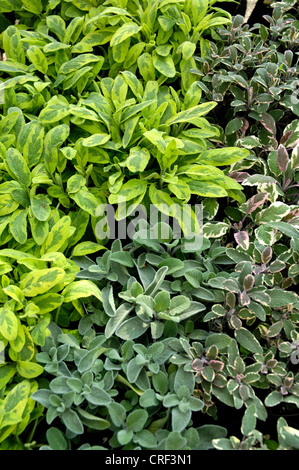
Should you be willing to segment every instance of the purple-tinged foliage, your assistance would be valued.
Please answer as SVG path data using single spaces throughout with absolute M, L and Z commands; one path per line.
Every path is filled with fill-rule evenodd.
M 286 147 L 284 145 L 280 144 L 277 149 L 277 162 L 280 169 L 283 174 L 285 174 L 287 171 L 290 161 Z

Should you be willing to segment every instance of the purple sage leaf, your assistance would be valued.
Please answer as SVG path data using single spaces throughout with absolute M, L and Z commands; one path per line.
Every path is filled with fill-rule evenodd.
M 273 251 L 271 247 L 265 247 L 261 255 L 262 262 L 265 264 L 269 263 L 272 258 L 273 252 Z
M 249 305 L 250 303 L 250 298 L 246 291 L 244 291 L 240 293 L 239 297 L 240 303 L 242 306 Z
M 265 202 L 268 196 L 268 193 L 261 192 L 250 198 L 247 203 L 246 211 L 246 215 L 250 214 Z
M 293 133 L 293 130 L 289 130 L 291 131 L 288 131 L 282 136 L 280 140 L 280 144 L 285 145 L 287 145 L 287 143 Z
M 282 173 L 286 173 L 290 161 L 287 150 L 286 149 L 284 145 L 280 144 L 277 150 L 277 155 L 276 160 L 277 158 L 277 163 Z
M 236 181 L 240 183 L 241 183 L 251 175 L 247 172 L 240 171 L 236 171 L 231 173 L 227 175 L 232 178 Z
M 236 299 L 234 293 L 230 292 L 229 291 L 226 295 L 226 305 L 232 309 L 236 306 L 235 305 Z
M 284 218 L 285 221 L 289 222 L 294 218 L 295 218 L 299 217 L 299 208 L 297 208 L 293 210 L 287 214 Z
M 243 282 L 243 286 L 246 291 L 251 289 L 254 285 L 255 283 L 255 279 L 253 275 L 251 274 L 247 274 L 249 275 L 246 275 Z
M 232 279 L 226 279 L 223 283 L 223 287 L 227 290 L 231 292 L 237 293 L 240 291 L 240 287 L 237 281 L 238 280 Z
M 249 235 L 247 231 L 240 231 L 236 233 L 235 232 L 234 236 L 236 243 L 242 247 L 245 251 L 248 250 L 249 246 Z
M 212 360 L 209 362 L 209 366 L 213 368 L 215 371 L 220 372 L 224 367 L 224 363 L 218 360 Z
M 193 360 L 191 365 L 192 369 L 197 370 L 195 371 L 200 371 L 202 370 L 204 366 L 204 362 L 201 359 L 197 358 Z
M 276 135 L 276 124 L 275 120 L 271 115 L 267 113 L 263 113 L 262 116 L 261 122 L 262 124 L 266 129 L 266 130 L 274 136 Z
M 233 315 L 230 319 L 230 323 L 232 327 L 233 328 L 237 330 L 241 328 L 242 326 L 242 322 L 240 318 L 236 315 Z

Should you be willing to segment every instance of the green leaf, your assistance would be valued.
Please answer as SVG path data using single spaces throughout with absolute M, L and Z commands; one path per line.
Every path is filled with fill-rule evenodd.
M 169 189 L 177 198 L 188 202 L 190 198 L 191 194 L 190 186 L 185 182 L 182 180 L 178 180 L 178 182 L 176 183 L 171 183 L 167 185 Z
M 57 150 L 65 141 L 69 135 L 70 129 L 68 125 L 63 124 L 55 127 L 50 130 L 46 135 L 44 141 L 44 160 L 46 169 L 51 175 L 55 172 L 57 165 L 58 161 L 58 157 Z
M 15 285 L 10 285 L 4 288 L 3 289 L 4 293 L 15 300 L 20 303 L 22 303 L 25 298 L 23 292 Z
M 256 408 L 254 404 L 251 404 L 246 410 L 243 416 L 241 430 L 244 436 L 248 436 L 255 429 L 256 425 Z
M 129 52 L 130 44 L 130 38 L 127 38 L 119 44 L 113 46 L 112 48 L 112 52 L 113 58 L 116 63 L 123 64 Z
M 207 450 L 212 449 L 214 448 L 213 444 L 213 440 L 224 438 L 226 437 L 227 433 L 227 432 L 226 428 L 217 425 L 209 424 L 208 424 L 200 426 L 197 430 L 197 431 L 199 435 L 199 444 L 198 449 L 201 450 Z
M 268 208 L 261 210 L 258 214 L 257 213 L 255 218 L 257 223 L 274 223 L 278 222 L 290 212 L 290 208 L 288 205 L 281 202 L 274 202 Z
M 203 225 L 203 233 L 205 237 L 210 238 L 217 238 L 222 236 L 227 232 L 230 227 L 230 225 L 224 222 L 220 222 L 212 223 L 209 222 Z
M 191 302 L 189 298 L 183 295 L 179 295 L 172 298 L 171 298 L 170 302 L 170 306 L 168 314 L 174 316 L 184 312 L 185 311 L 190 307 Z
M 268 329 L 267 333 L 267 337 L 274 337 L 278 335 L 281 331 L 283 327 L 283 320 L 282 322 L 281 320 L 271 324 Z
M 144 180 L 135 179 L 131 179 L 124 184 L 123 184 L 121 188 L 118 193 L 110 195 L 108 200 L 110 204 L 120 204 L 133 199 L 136 197 L 141 195 L 145 193 L 147 188 L 147 182 Z
M 75 72 L 80 68 L 87 65 L 88 64 L 101 61 L 102 63 L 103 57 L 92 54 L 79 54 L 79 55 L 69 61 L 62 64 L 58 72 L 58 74 L 68 74 L 74 72 Z
M 15 201 L 10 194 L 1 194 L 0 203 L 0 216 L 4 216 L 12 213 L 13 212 L 18 208 L 19 204 L 16 202 Z
M 138 33 L 141 29 L 138 25 L 132 22 L 128 22 L 124 24 L 119 28 L 117 30 L 112 37 L 110 41 L 110 46 L 112 47 L 122 43 L 123 41 L 132 36 Z
M 132 257 L 131 254 L 125 251 L 115 251 L 111 253 L 110 257 L 110 261 L 113 261 L 118 263 L 124 266 L 129 267 L 134 267 L 134 262 Z
M 31 121 L 23 126 L 19 135 L 18 140 L 18 148 L 22 153 L 30 168 L 35 165 L 38 164 L 43 151 L 43 144 L 44 136 L 45 132 L 43 126 L 37 122 Z
M 39 270 L 35 270 L 29 273 L 22 278 L 19 285 L 25 296 L 30 297 L 34 297 L 37 295 L 42 294 L 48 291 L 53 287 L 61 282 L 65 276 L 65 271 L 61 268 L 56 267 L 52 268 Z
M 15 374 L 16 370 L 16 368 L 14 364 L 9 364 L 7 365 L 2 365 L 0 369 L 0 389 L 2 390 L 4 389 L 6 385 Z
M 35 344 L 39 346 L 44 346 L 46 337 L 50 335 L 50 331 L 48 328 L 48 326 L 52 320 L 51 315 L 44 315 L 38 322 L 33 329 L 31 333 L 32 338 L 34 343 Z M 41 315 L 41 310 L 39 312 Z
M 82 423 L 86 425 L 88 428 L 95 429 L 99 431 L 101 431 L 110 427 L 110 422 L 105 419 L 96 416 L 92 414 L 81 408 L 78 408 L 78 412 L 80 416 Z
M 184 60 L 188 60 L 189 59 L 193 56 L 196 49 L 196 44 L 193 43 L 189 41 L 183 41 L 177 49 L 177 53 L 181 53 Z
M 47 237 L 41 249 L 41 254 L 53 252 L 57 252 L 64 244 L 70 236 L 71 220 L 69 216 L 63 216 L 52 228 Z
M 155 391 L 152 389 L 148 389 L 142 394 L 139 400 L 140 405 L 144 408 L 148 408 L 154 406 L 158 404 L 158 400 L 157 400 Z
M 272 228 L 265 224 L 266 225 L 260 225 L 260 226 L 256 228 L 255 233 L 256 238 L 259 243 L 266 246 L 272 246 L 273 244 L 276 240 L 276 230 L 274 227 Z
M 112 421 L 115 426 L 120 427 L 124 424 L 126 416 L 126 410 L 122 404 L 115 401 L 111 401 L 113 402 L 109 403 L 108 408 L 109 414 Z
M 17 371 L 22 377 L 27 378 L 34 378 L 42 374 L 44 369 L 43 368 L 40 364 L 34 363 L 30 361 L 17 361 Z
M 213 345 L 217 346 L 217 347 L 219 351 L 224 350 L 226 350 L 232 340 L 232 338 L 227 335 L 223 333 L 210 333 L 205 342 L 205 344 L 206 348 L 207 348 Z
M 117 438 L 119 443 L 124 446 L 128 444 L 132 439 L 134 435 L 133 431 L 129 429 L 122 429 L 117 432 Z
M 10 231 L 14 238 L 18 243 L 22 244 L 26 243 L 27 239 L 27 218 L 28 210 L 26 209 L 24 210 L 19 210 L 15 211 L 10 220 L 9 227 Z
M 124 340 L 131 340 L 135 339 L 139 337 L 149 328 L 150 324 L 147 322 L 142 321 L 139 317 L 134 317 L 124 321 L 117 329 L 115 333 L 116 336 L 121 338 Z
M 0 130 L 2 135 L 9 134 L 12 130 L 17 122 L 20 116 L 20 114 L 18 111 L 14 111 L 9 114 L 1 119 L 0 124 Z
M 161 291 L 157 293 L 154 299 L 155 301 L 155 311 L 158 312 L 164 312 L 169 309 L 170 305 L 170 296 L 169 292 L 165 291 Z
M 30 217 L 29 219 L 32 235 L 33 238 L 36 244 L 40 246 L 44 243 L 48 235 L 49 231 L 49 225 L 47 221 L 46 222 L 42 222 L 33 217 Z
M 192 194 L 196 194 L 200 196 L 217 198 L 218 197 L 226 197 L 228 194 L 226 190 L 221 186 L 221 180 L 218 185 L 217 183 L 217 175 L 214 180 L 214 182 L 212 181 L 201 181 L 188 179 L 186 182 L 189 187 L 190 191 Z
M 201 285 L 200 284 L 200 275 L 198 270 L 196 269 L 189 269 L 191 270 L 187 270 L 187 271 L 184 275 L 186 279 L 192 286 L 193 287 L 197 289 L 200 289 Z M 203 291 L 204 293 L 204 290 Z
M 174 383 L 174 389 L 175 393 L 179 396 L 179 399 L 182 399 L 182 396 L 186 397 L 190 398 L 190 397 L 193 393 L 195 382 L 194 374 L 192 372 L 186 371 L 182 368 L 179 368 L 176 373 Z M 180 392 L 183 392 L 181 397 Z
M 184 264 L 181 260 L 173 258 L 167 258 L 165 259 L 159 263 L 158 267 L 160 268 L 164 266 L 167 266 L 168 270 L 167 273 L 168 275 L 172 274 L 181 269 L 184 268 Z
M 121 119 L 121 123 L 123 123 L 129 119 L 130 119 L 135 115 L 144 109 L 150 106 L 154 101 L 155 100 L 147 100 L 149 101 L 144 101 L 141 103 L 127 107 L 122 114 Z
M 77 299 L 91 296 L 95 296 L 99 300 L 101 301 L 101 292 L 99 288 L 91 281 L 87 280 L 82 280 L 80 281 L 75 281 L 66 286 L 62 293 L 64 297 L 64 302 L 68 302 L 73 301 Z
M 288 446 L 295 450 L 299 450 L 299 433 L 298 429 L 296 429 L 290 426 L 283 426 L 280 431 L 281 435 Z
M 169 44 L 163 44 L 163 45 L 156 47 L 156 49 L 155 50 L 158 55 L 165 57 L 169 55 L 173 46 Z
M 171 78 L 175 76 L 176 75 L 176 71 L 174 63 L 171 55 L 164 57 L 160 55 L 159 55 L 154 51 L 153 50 L 152 57 L 152 62 L 154 67 L 163 75 Z
M 263 353 L 263 349 L 260 344 L 256 338 L 248 329 L 242 327 L 235 331 L 235 335 L 236 339 L 240 345 L 249 351 L 253 353 Z
M 30 201 L 27 189 L 23 188 L 20 185 L 20 187 L 13 189 L 12 190 L 11 194 L 16 203 L 17 203 L 24 207 L 29 207 L 30 203 Z
M 146 148 L 142 148 L 138 146 L 137 146 L 130 149 L 130 153 L 129 156 L 126 161 L 126 165 L 129 170 L 133 173 L 141 172 L 144 171 L 150 159 L 150 153 Z
M 214 448 L 215 448 L 218 450 L 234 450 L 234 448 L 230 440 L 226 438 L 220 438 L 218 439 L 213 439 L 212 443 L 213 443 Z
M 60 100 L 58 96 L 55 96 L 49 100 L 46 107 L 40 112 L 39 117 L 39 121 L 43 124 L 49 124 L 57 122 L 63 119 L 70 114 L 69 106 L 64 100 Z
M 148 414 L 145 410 L 141 409 L 132 411 L 128 416 L 126 422 L 126 427 L 134 432 L 137 432 L 142 430 L 143 429 L 148 418 Z
M 225 129 L 225 133 L 226 135 L 230 135 L 240 130 L 243 125 L 243 121 L 239 118 L 234 118 L 228 123 Z
M 298 302 L 298 296 L 293 292 L 287 291 L 279 288 L 275 288 L 273 289 L 269 289 L 267 290 L 267 294 L 269 294 L 270 298 L 269 306 L 275 308 L 279 308 L 284 307 L 288 305 L 292 305 L 297 302 Z
M 9 59 L 6 61 L 0 61 L 0 72 L 15 73 L 26 73 L 28 68 L 27 66 L 13 60 Z
M 274 223 L 269 223 L 269 222 L 265 225 L 265 229 L 267 229 L 267 227 L 270 227 L 278 230 L 284 234 L 295 239 L 299 237 L 299 230 L 293 225 L 289 223 L 281 221 L 278 221 Z
M 0 308 L 0 334 L 5 338 L 10 341 L 16 339 L 16 338 L 18 334 L 18 321 L 16 316 L 15 313 L 6 306 Z
M 67 440 L 66 440 L 62 431 L 55 427 L 52 427 L 47 430 L 46 434 L 47 440 L 51 449 L 56 450 L 67 450 L 68 446 Z
M 144 429 L 135 434 L 134 442 L 135 440 L 142 448 L 151 449 L 156 448 L 157 442 L 155 436 L 149 430 L 145 429 Z
M 149 131 L 144 132 L 144 137 L 146 137 L 152 144 L 156 146 L 163 155 L 166 149 L 166 143 L 163 137 L 163 133 L 155 129 L 152 129 Z
M 201 153 L 197 161 L 202 164 L 206 164 L 215 166 L 219 166 L 230 165 L 236 162 L 240 161 L 244 159 L 249 155 L 249 150 L 243 149 L 236 147 L 226 147 L 222 148 L 207 150 Z
M 267 396 L 264 402 L 265 406 L 270 407 L 275 406 L 281 403 L 283 399 L 283 398 L 282 394 L 278 391 L 274 390 L 268 395 Z
M 32 46 L 27 49 L 27 54 L 29 59 L 36 69 L 40 72 L 44 74 L 46 74 L 48 70 L 48 63 L 46 57 L 42 51 L 38 46 Z
M 23 380 L 12 388 L 8 393 L 4 399 L 1 405 L 2 417 L 1 423 L 1 427 L 10 426 L 15 425 L 21 422 L 23 418 L 23 414 L 28 401 L 31 389 L 30 381 L 26 380 Z
M 75 193 L 81 189 L 86 183 L 86 177 L 85 179 L 82 175 L 76 174 L 75 174 L 68 179 L 67 184 L 67 192 L 70 193 Z
M 145 52 L 138 57 L 137 62 L 140 73 L 143 79 L 147 82 L 155 80 L 155 68 L 153 64 L 153 60 L 151 54 Z
M 88 401 L 94 405 L 102 406 L 106 406 L 111 402 L 111 398 L 109 394 L 104 390 L 98 386 L 97 385 L 93 385 L 89 393 L 85 393 L 85 397 Z
M 179 205 L 164 191 L 156 189 L 155 185 L 151 183 L 149 190 L 149 196 L 152 203 L 159 211 L 168 216 L 175 218 L 182 229 L 185 236 L 193 236 L 200 233 L 200 227 L 198 219 L 192 208 L 188 205 Z
M 81 374 L 82 373 L 92 368 L 95 362 L 102 354 L 102 353 L 106 351 L 106 348 L 101 345 L 103 344 L 100 344 L 86 352 L 80 359 L 80 360 L 78 364 L 78 370 Z
M 29 188 L 31 181 L 31 176 L 29 168 L 25 159 L 17 149 L 11 148 L 6 151 L 6 159 L 5 161 L 9 171 L 13 177 L 15 179 L 21 184 Z
M 99 133 L 97 134 L 93 134 L 93 135 L 82 140 L 82 145 L 86 147 L 92 147 L 99 146 L 103 145 L 110 140 L 110 134 L 103 133 Z
M 31 201 L 31 206 L 32 212 L 36 219 L 40 221 L 46 221 L 50 217 L 51 211 L 51 202 L 48 197 L 42 194 L 38 194 L 38 195 L 33 196 L 30 201 Z
M 61 418 L 63 422 L 67 429 L 74 433 L 76 435 L 83 434 L 84 432 L 84 428 L 82 423 L 78 415 L 75 411 L 71 409 L 68 409 L 61 414 Z
M 178 113 L 169 119 L 166 123 L 166 125 L 170 125 L 178 123 L 188 122 L 189 123 L 195 121 L 199 117 L 205 115 L 211 111 L 217 104 L 216 102 L 206 102 L 188 109 L 184 111 L 182 111 Z
M 59 40 L 63 42 L 65 34 L 65 22 L 60 16 L 56 15 L 51 15 L 46 17 L 46 22 L 48 27 L 51 31 L 55 33 Z
M 170 169 L 172 165 L 178 158 L 179 153 L 178 152 L 177 142 L 175 139 L 171 139 L 167 144 L 165 151 L 163 151 L 163 154 L 161 158 L 162 167 L 166 169 Z M 163 145 L 164 147 L 164 142 Z
M 86 212 L 92 216 L 95 216 L 97 208 L 100 204 L 95 195 L 90 192 L 84 185 L 80 190 L 75 193 L 71 194 L 70 195 L 70 196 L 82 210 Z
M 109 319 L 106 325 L 105 330 L 105 334 L 106 338 L 109 338 L 114 334 L 117 329 L 125 320 L 134 307 L 134 305 L 128 303 L 124 303 L 120 305 L 116 311 L 114 316 Z
M 169 451 L 175 450 L 180 451 L 181 449 L 185 449 L 188 444 L 188 442 L 186 438 L 182 436 L 181 432 L 175 431 L 171 431 L 168 435 L 165 444 L 165 449 Z
M 175 431 L 182 432 L 187 426 L 191 418 L 191 410 L 189 410 L 185 412 L 180 411 L 178 407 L 176 407 L 172 409 L 171 417 L 172 415 L 172 430 Z
M 72 256 L 84 256 L 88 254 L 94 253 L 107 248 L 102 245 L 90 241 L 86 241 L 78 244 L 74 247 L 73 251 Z
M 43 9 L 42 1 L 40 0 L 21 0 L 22 3 L 25 9 L 32 13 L 36 14 L 34 15 L 39 15 L 42 13 Z

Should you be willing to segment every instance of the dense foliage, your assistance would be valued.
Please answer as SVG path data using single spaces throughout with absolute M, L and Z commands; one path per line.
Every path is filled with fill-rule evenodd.
M 299 406 L 299 300 L 296 292 L 299 279 L 299 181 L 299 117 L 298 18 L 294 0 L 273 3 L 260 24 L 245 24 L 242 15 L 233 16 L 215 0 L 48 0 L 2 0 L 0 7 L 0 114 L 0 449 L 40 449 L 69 450 L 108 449 L 164 450 L 299 449 L 299 432 L 294 418 Z M 157 209 L 155 224 L 145 218 L 133 218 L 141 206 L 148 216 L 152 207 Z M 118 231 L 102 212 L 110 205 Z M 197 230 L 194 244 L 189 237 Z

